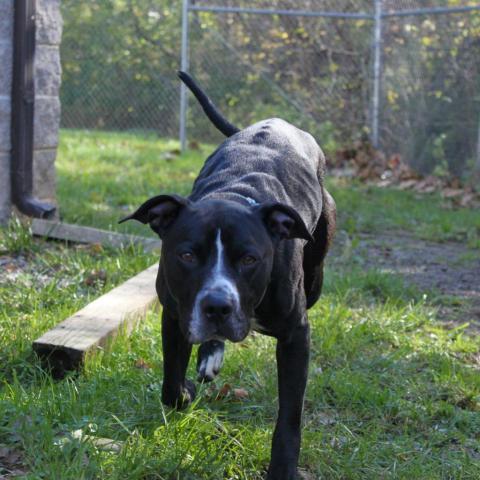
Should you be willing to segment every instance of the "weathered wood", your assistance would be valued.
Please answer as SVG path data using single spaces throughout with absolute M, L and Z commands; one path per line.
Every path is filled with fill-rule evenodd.
M 130 245 L 128 244 L 142 245 L 146 251 L 151 251 L 155 249 L 160 249 L 161 245 L 160 241 L 156 239 L 118 233 L 84 226 L 74 225 L 43 219 L 33 219 L 31 225 L 32 232 L 34 235 L 80 243 L 96 243 L 116 247 L 122 247 Z
M 74 369 L 79 366 L 87 353 L 104 344 L 118 332 L 120 328 L 125 328 L 128 334 L 137 321 L 145 315 L 148 309 L 156 303 L 157 299 L 155 288 L 155 281 L 158 265 L 153 265 L 94 301 L 44 334 L 33 343 L 33 348 L 42 359 L 46 360 L 54 376 L 62 377 L 66 371 Z
M 120 453 L 124 445 L 124 441 L 115 440 L 108 438 L 97 437 L 92 435 L 85 434 L 81 429 L 78 429 L 66 435 L 65 435 L 60 438 L 55 439 L 55 444 L 63 448 L 68 445 L 75 441 L 81 442 L 90 443 L 94 446 L 99 450 L 108 452 L 113 453 Z

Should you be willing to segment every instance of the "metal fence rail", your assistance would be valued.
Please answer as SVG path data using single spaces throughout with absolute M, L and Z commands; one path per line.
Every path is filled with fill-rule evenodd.
M 65 24 L 64 69 L 67 73 L 63 97 L 63 126 L 120 129 L 149 129 L 169 137 L 179 130 L 182 149 L 188 146 L 187 136 L 194 141 L 219 141 L 194 101 L 189 104 L 186 89 L 178 85 L 173 73 L 178 66 L 193 73 L 232 122 L 244 126 L 268 116 L 281 116 L 312 132 L 328 152 L 361 139 L 369 138 L 373 144 L 389 153 L 399 153 L 415 167 L 425 172 L 443 168 L 458 175 L 480 163 L 480 2 L 466 0 L 411 0 L 225 0 L 221 4 L 215 0 L 183 0 L 182 5 L 172 0 L 129 0 L 116 7 L 116 1 L 102 2 L 95 0 L 90 5 L 112 4 L 105 29 L 92 35 L 107 37 L 98 42 L 108 46 L 107 62 L 92 62 L 95 52 L 79 50 L 77 36 Z M 115 23 L 128 32 L 113 42 Z M 137 62 L 122 62 L 126 50 L 137 57 Z M 78 8 L 78 2 L 64 0 L 64 9 Z M 166 37 L 159 33 L 169 21 L 172 25 Z M 72 73 L 80 69 L 83 85 Z

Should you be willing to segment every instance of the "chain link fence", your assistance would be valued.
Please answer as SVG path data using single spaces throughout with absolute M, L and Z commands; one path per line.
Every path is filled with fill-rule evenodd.
M 183 55 L 181 60 L 182 14 L 181 2 L 170 0 L 142 0 L 77 2 L 64 0 L 65 35 L 61 49 L 64 75 L 62 93 L 63 126 L 67 128 L 98 128 L 116 130 L 151 130 L 166 138 L 178 135 L 183 112 L 188 140 L 216 143 L 220 138 L 193 100 L 180 109 L 180 86 L 174 74 L 181 63 L 196 77 L 232 123 L 245 126 L 266 117 L 280 116 L 311 132 L 328 153 L 368 137 L 389 154 L 397 153 L 421 172 L 443 169 L 460 176 L 480 162 L 480 3 L 464 0 L 277 0 L 273 1 L 255 0 L 184 0 Z

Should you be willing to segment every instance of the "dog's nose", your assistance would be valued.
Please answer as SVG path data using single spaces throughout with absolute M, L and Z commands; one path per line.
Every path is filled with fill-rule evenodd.
M 217 293 L 210 293 L 202 300 L 201 305 L 202 310 L 207 319 L 217 321 L 223 321 L 229 318 L 233 311 L 233 305 L 230 299 L 223 294 Z

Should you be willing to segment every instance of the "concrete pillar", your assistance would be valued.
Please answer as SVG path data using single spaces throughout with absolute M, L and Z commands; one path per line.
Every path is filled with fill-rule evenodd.
M 60 111 L 59 92 L 61 77 L 60 55 L 59 50 L 63 24 L 60 12 L 60 0 L 37 0 L 36 32 L 35 83 L 34 153 L 34 195 L 41 200 L 56 203 L 55 159 L 58 142 L 58 132 L 60 120 Z M 13 47 L 13 12 L 14 0 L 0 0 L 0 223 L 5 223 L 9 218 L 11 211 L 10 165 L 11 157 L 11 103 Z
M 58 135 L 60 120 L 60 109 L 59 92 L 61 80 L 60 47 L 63 23 L 60 11 L 60 0 L 37 0 L 35 74 L 35 106 L 34 129 L 34 195 L 40 199 L 56 204 L 56 185 L 55 162 L 58 140 Z
M 11 208 L 10 199 L 10 158 L 11 142 L 10 135 L 11 113 L 11 88 L 13 51 L 12 47 L 13 43 L 13 4 L 14 0 L 0 0 L 0 223 L 4 223 L 9 217 Z

